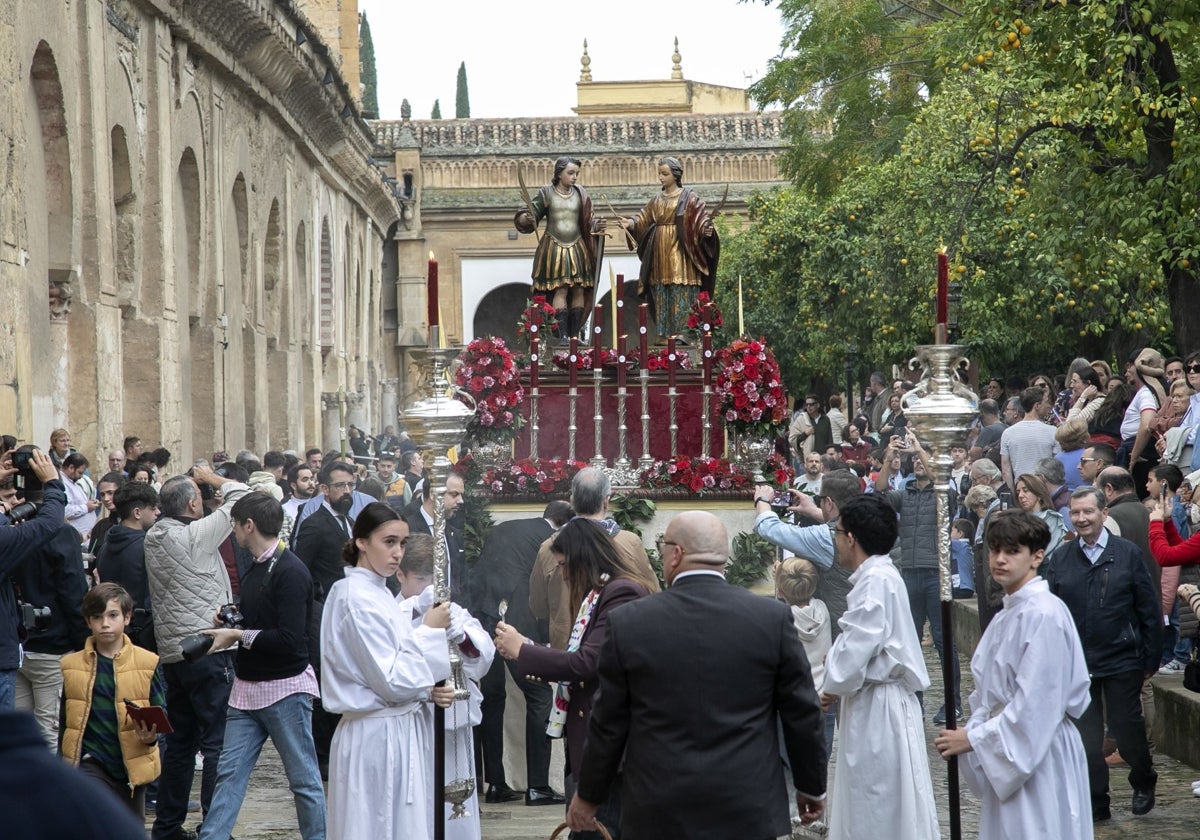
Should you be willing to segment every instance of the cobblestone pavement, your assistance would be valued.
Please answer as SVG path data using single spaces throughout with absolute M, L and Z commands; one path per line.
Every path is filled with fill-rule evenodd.
M 1130 813 L 1130 789 L 1119 767 L 1112 772 L 1113 821 L 1096 826 L 1096 840 L 1112 840 L 1142 836 L 1162 840 L 1194 840 L 1200 820 L 1200 799 L 1191 795 L 1190 782 L 1200 777 L 1200 771 L 1183 764 L 1162 753 L 1154 757 L 1159 776 L 1156 808 L 1147 816 L 1135 817 Z M 251 780 L 248 793 L 234 835 L 239 840 L 279 840 L 298 837 L 294 806 L 277 754 L 268 742 Z M 556 807 L 527 807 L 521 802 L 502 805 L 482 805 L 483 840 L 545 840 L 562 820 L 563 811 Z M 926 730 L 930 762 L 944 837 L 949 837 L 946 766 L 933 749 L 931 741 L 938 728 L 928 722 Z M 926 656 L 934 685 L 925 700 L 927 721 L 942 702 L 940 673 L 933 647 L 926 647 Z M 973 838 L 977 835 L 978 805 L 964 785 L 962 793 L 962 837 Z M 964 694 L 969 694 L 971 687 L 968 663 L 963 663 Z M 198 776 L 193 798 L 198 798 Z M 796 836 L 821 836 L 807 832 Z

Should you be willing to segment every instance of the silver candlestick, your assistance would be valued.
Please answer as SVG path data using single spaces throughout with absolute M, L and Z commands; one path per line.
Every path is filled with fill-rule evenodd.
M 650 441 L 649 426 L 650 422 L 648 389 L 649 383 L 649 370 L 643 367 L 639 372 L 641 394 L 642 455 L 639 460 L 639 468 L 644 471 L 650 469 L 654 466 L 654 460 L 650 454 Z
M 607 465 L 607 461 L 602 452 L 602 426 L 603 418 L 601 410 L 601 386 L 603 371 L 599 363 L 599 353 L 593 363 L 597 365 L 593 370 L 594 428 L 594 454 L 589 463 L 593 468 L 604 469 Z

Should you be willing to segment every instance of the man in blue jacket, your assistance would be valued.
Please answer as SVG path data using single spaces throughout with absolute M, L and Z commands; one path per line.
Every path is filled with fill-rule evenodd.
M 1129 781 L 1133 789 L 1132 813 L 1143 816 L 1154 807 L 1157 777 L 1147 744 L 1140 697 L 1143 680 L 1156 673 L 1161 652 L 1161 599 L 1151 580 L 1139 547 L 1105 530 L 1106 504 L 1104 492 L 1091 486 L 1077 488 L 1070 497 L 1070 516 L 1078 539 L 1064 543 L 1050 556 L 1045 572 L 1051 591 L 1065 602 L 1075 621 L 1091 678 L 1091 704 L 1077 722 L 1087 758 L 1094 822 L 1110 819 L 1108 768 L 1102 753 L 1105 714 L 1121 754 L 1130 767 Z

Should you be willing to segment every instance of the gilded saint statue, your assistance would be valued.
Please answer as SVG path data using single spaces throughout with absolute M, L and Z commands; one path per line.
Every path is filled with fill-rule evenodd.
M 554 309 L 559 328 L 560 344 L 567 344 L 570 336 L 579 334 L 591 305 L 599 258 L 599 239 L 606 227 L 606 219 L 594 217 L 592 201 L 586 191 L 577 183 L 581 165 L 577 158 L 562 156 L 555 163 L 552 182 L 526 198 L 526 204 L 514 215 L 514 225 L 520 233 L 534 233 L 544 217 L 548 222 L 536 248 L 531 276 L 533 293 L 547 295 Z
M 692 189 L 683 186 L 683 168 L 678 158 L 666 157 L 659 161 L 658 173 L 661 189 L 634 218 L 620 220 L 621 226 L 632 235 L 641 264 L 638 288 L 638 296 L 649 303 L 659 343 L 685 332 L 688 313 L 699 292 L 704 291 L 713 294 L 719 257 L 720 241 L 704 202 Z

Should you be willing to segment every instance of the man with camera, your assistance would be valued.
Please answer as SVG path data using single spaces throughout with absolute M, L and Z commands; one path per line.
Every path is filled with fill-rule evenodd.
M 204 758 L 200 804 L 206 812 L 212 800 L 234 667 L 231 654 L 225 651 L 186 662 L 181 644 L 185 638 L 213 625 L 213 616 L 232 599 L 230 579 L 219 548 L 232 532 L 231 513 L 234 504 L 250 490 L 246 484 L 223 479 L 206 466 L 195 466 L 188 475 L 171 477 L 163 484 L 159 496 L 160 518 L 146 534 L 144 546 L 156 641 L 167 686 L 167 702 L 174 731 L 166 737 L 166 750 L 158 792 L 156 817 L 151 837 L 155 840 L 172 840 L 193 835 L 183 829 L 194 772 L 194 756 L 199 748 Z M 219 491 L 224 503 L 205 517 L 204 500 Z
M 36 508 L 32 503 L 16 504 L 14 495 L 0 504 L 4 511 L 0 516 L 0 712 L 14 710 L 18 668 L 20 664 L 20 618 L 14 590 L 9 577 L 36 549 L 51 539 L 65 521 L 66 494 L 56 468 L 48 456 L 37 449 L 22 447 L 27 450 L 6 454 L 0 473 L 6 477 L 16 476 L 22 480 L 27 497 L 42 493 L 41 508 Z
M 281 758 L 296 805 L 301 836 L 306 840 L 325 837 L 325 800 L 311 728 L 313 698 L 318 696 L 317 678 L 310 661 L 309 626 L 313 610 L 313 579 L 302 561 L 278 538 L 284 518 L 281 504 L 265 492 L 252 492 L 242 497 L 232 508 L 233 532 L 238 545 L 255 558 L 241 580 L 240 625 L 203 631 L 213 639 L 212 651 L 221 651 L 239 645 L 235 655 L 236 676 L 231 691 L 214 800 L 201 828 L 200 840 L 228 838 L 237 820 L 250 777 L 264 741 L 270 737 Z

